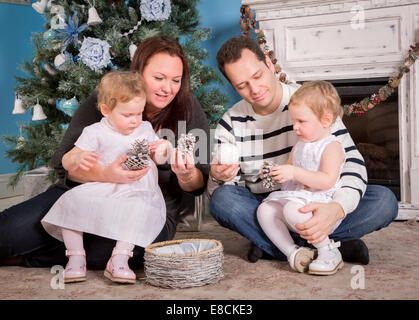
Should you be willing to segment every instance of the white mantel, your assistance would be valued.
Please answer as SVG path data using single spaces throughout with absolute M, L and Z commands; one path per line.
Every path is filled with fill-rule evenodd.
M 321 79 L 327 80 L 387 77 L 395 75 L 407 54 L 410 46 L 419 40 L 419 0 L 364 0 L 360 1 L 340 0 L 315 1 L 311 0 L 242 0 L 242 4 L 246 4 L 256 12 L 256 18 L 267 39 L 268 46 L 273 49 L 279 64 L 287 74 L 288 78 L 295 81 Z M 417 60 L 410 72 L 403 77 L 399 87 L 400 168 L 401 176 L 401 200 L 399 204 L 399 219 L 419 218 L 419 63 Z

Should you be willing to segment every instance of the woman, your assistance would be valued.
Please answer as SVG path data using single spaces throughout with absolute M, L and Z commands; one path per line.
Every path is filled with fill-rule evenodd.
M 48 235 L 42 227 L 40 221 L 59 197 L 67 190 L 81 183 L 93 181 L 120 183 L 128 183 L 142 178 L 150 168 L 134 171 L 126 171 L 120 166 L 125 161 L 125 156 L 106 167 L 96 164 L 89 172 L 79 169 L 69 172 L 64 169 L 61 162 L 63 155 L 71 149 L 85 127 L 100 120 L 101 115 L 97 107 L 97 92 L 95 91 L 87 98 L 74 115 L 59 148 L 54 154 L 52 162 L 58 176 L 59 182 L 40 195 L 7 209 L 0 214 L 0 265 L 21 265 L 31 267 L 47 267 L 58 264 L 65 265 L 64 244 Z M 190 88 L 190 77 L 186 58 L 182 49 L 178 42 L 167 36 L 156 36 L 144 40 L 138 47 L 132 61 L 131 70 L 137 71 L 142 75 L 146 91 L 146 104 L 143 118 L 150 122 L 157 133 L 161 129 L 169 129 L 175 133 L 176 142 L 179 135 L 194 129 L 200 129 L 206 132 L 207 155 L 209 155 L 209 128 L 207 119 L 199 104 L 192 94 Z M 166 203 L 167 215 L 165 225 L 154 242 L 170 240 L 174 237 L 180 213 L 193 207 L 194 196 L 202 194 L 205 189 L 209 171 L 208 158 L 205 164 L 195 163 L 193 157 L 182 158 L 175 149 L 172 155 L 171 163 L 158 166 L 160 186 Z M 91 269 L 104 269 L 106 265 L 105 257 L 109 256 L 116 241 L 85 233 L 84 240 L 87 257 L 87 267 Z M 137 270 L 142 264 L 143 248 L 137 246 L 134 250 L 134 258 L 130 260 L 130 267 Z M 178 128 L 179 121 L 186 121 L 186 131 L 182 133 Z

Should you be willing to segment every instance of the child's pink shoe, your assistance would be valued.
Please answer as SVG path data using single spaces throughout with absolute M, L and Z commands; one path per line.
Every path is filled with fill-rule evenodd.
M 69 260 L 64 271 L 64 282 L 67 283 L 86 281 L 86 265 L 85 250 L 66 250 L 66 256 L 69 257 Z M 71 256 L 83 256 L 83 261 L 82 263 L 78 262 L 75 262 L 74 259 L 71 259 Z
M 104 274 L 104 276 L 112 281 L 120 283 L 135 283 L 136 279 L 136 275 L 129 267 L 127 262 L 123 263 L 114 262 L 113 256 L 118 255 L 126 255 L 131 258 L 133 255 L 132 251 L 125 250 L 121 250 L 113 249 L 112 255 L 107 264 Z

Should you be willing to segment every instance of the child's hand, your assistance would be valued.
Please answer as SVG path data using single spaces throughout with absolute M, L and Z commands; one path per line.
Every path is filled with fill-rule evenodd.
M 287 165 L 275 165 L 271 170 L 269 174 L 272 178 L 275 181 L 279 183 L 283 183 L 290 180 L 294 179 L 294 166 L 286 164 Z
M 152 159 L 158 164 L 162 164 L 165 163 L 172 148 L 172 147 L 171 143 L 167 140 L 163 139 L 160 139 L 160 140 L 149 143 L 149 147 Z
M 97 159 L 99 155 L 97 153 L 86 151 L 79 151 L 81 152 L 74 153 L 72 158 L 72 165 L 68 170 L 68 171 L 72 171 L 77 169 L 80 168 L 84 170 L 89 171 L 97 161 Z

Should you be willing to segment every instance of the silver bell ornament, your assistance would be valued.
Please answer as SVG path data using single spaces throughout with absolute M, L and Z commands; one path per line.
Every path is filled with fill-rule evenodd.
M 99 16 L 95 8 L 94 7 L 90 7 L 90 8 L 88 11 L 88 19 L 87 24 L 90 26 L 100 24 L 102 23 L 102 19 Z
M 20 133 L 19 138 L 18 138 L 15 149 L 18 150 L 22 149 L 24 146 L 26 142 L 26 139 L 23 137 L 22 132 L 22 126 L 19 127 Z
M 23 102 L 19 95 L 17 94 L 15 94 L 15 97 L 14 108 L 12 112 L 12 114 L 24 114 L 26 113 L 26 109 L 23 106 Z
M 31 4 L 34 10 L 41 14 L 43 14 L 45 11 L 46 5 L 47 7 L 48 0 L 41 0 Z
M 47 117 L 44 112 L 41 105 L 40 105 L 38 100 L 37 99 L 37 103 L 33 108 L 33 114 L 32 121 L 36 121 L 43 120 L 47 119 Z
M 133 59 L 135 52 L 137 48 L 137 46 L 135 44 L 131 43 L 129 47 L 129 51 L 131 60 Z

